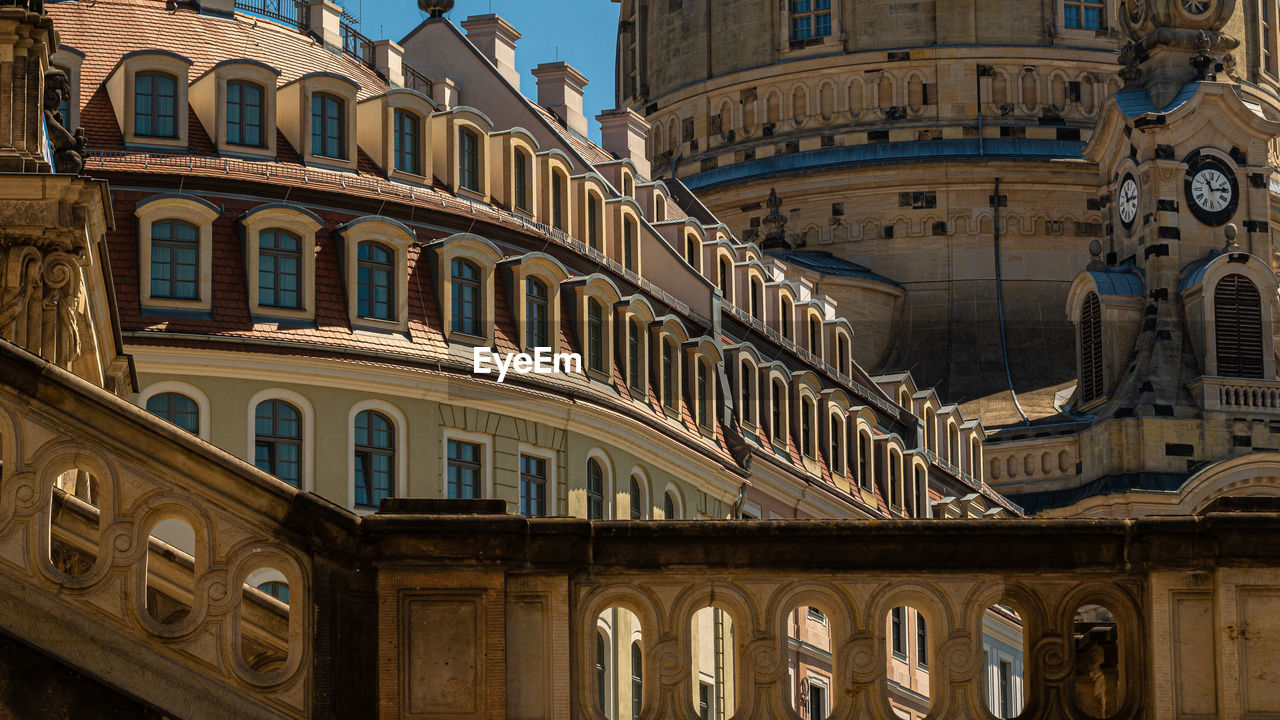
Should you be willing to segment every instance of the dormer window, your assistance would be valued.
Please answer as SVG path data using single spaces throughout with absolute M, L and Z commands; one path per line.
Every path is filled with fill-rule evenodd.
M 783 297 L 781 304 L 781 313 L 779 325 L 779 331 L 783 338 L 790 340 L 792 337 L 792 319 L 794 312 L 794 306 L 790 299 Z
M 459 185 L 463 188 L 476 192 L 480 192 L 479 168 L 479 140 L 477 135 L 473 130 L 464 127 L 459 129 Z
M 406 110 L 396 110 L 394 114 L 394 147 L 395 167 L 398 171 L 415 175 L 422 175 L 422 124 L 418 115 Z
M 675 395 L 674 391 L 675 377 L 675 349 L 674 342 L 669 339 L 662 340 L 661 361 L 662 383 L 662 401 L 664 408 L 675 410 Z
M 710 427 L 710 408 L 711 404 L 708 365 L 706 359 L 698 358 L 696 378 L 697 385 L 696 390 L 698 402 L 697 407 L 697 423 L 703 427 Z
M 231 144 L 254 147 L 264 147 L 264 91 L 262 86 L 248 81 L 232 81 L 227 84 L 226 93 L 226 141 Z
M 641 337 L 642 333 L 639 321 L 632 318 L 628 323 L 628 365 L 627 369 L 628 387 L 633 391 L 641 394 L 644 390 L 643 381 L 641 375 Z
M 546 283 L 535 277 L 527 277 L 526 282 L 525 294 L 526 300 L 525 317 L 526 325 L 526 344 L 529 349 L 549 346 L 550 329 L 548 305 L 548 288 Z
M 135 77 L 134 110 L 134 133 L 141 137 L 178 138 L 177 111 L 178 102 L 177 87 L 177 79 L 168 73 L 156 71 L 139 72 Z
M 729 260 L 721 255 L 719 262 L 719 287 L 721 294 L 726 301 L 732 303 L 731 286 L 731 265 Z
M 785 425 L 786 387 L 782 380 L 776 378 L 771 385 L 771 437 L 774 442 L 784 442 L 786 430 Z
M 802 398 L 801 419 L 801 449 L 805 457 L 816 458 L 816 448 L 814 432 L 814 423 L 816 411 L 815 405 L 812 399 L 806 396 Z
M 529 154 L 517 149 L 514 154 L 513 164 L 514 198 L 514 205 L 516 209 L 526 212 L 531 212 L 531 206 L 529 198 Z
M 624 235 L 623 240 L 623 264 L 626 269 L 633 272 L 635 271 L 635 247 L 636 225 L 635 221 L 628 217 L 623 222 Z
M 556 171 L 552 171 L 551 176 L 551 224 L 555 229 L 564 230 L 564 189 L 565 181 L 562 173 Z
M 594 193 L 588 193 L 587 212 L 587 221 L 588 243 L 592 249 L 599 250 L 601 246 L 600 231 L 601 201 L 598 195 Z
M 588 366 L 591 370 L 601 373 L 605 373 L 604 348 L 604 327 L 603 308 L 596 299 L 590 298 L 587 303 Z
M 464 259 L 454 259 L 451 264 L 452 308 L 452 332 L 473 336 L 480 336 L 480 304 L 481 300 L 480 269 L 473 263 Z
M 199 230 L 194 224 L 181 220 L 166 220 L 151 224 L 151 297 L 158 298 L 189 300 L 199 300 L 200 251 Z
M 395 289 L 394 273 L 395 269 L 394 252 L 382 244 L 374 242 L 361 242 L 358 248 L 358 284 L 357 313 L 360 317 L 391 321 L 396 320 L 394 307 Z
M 757 278 L 751 278 L 750 285 L 749 310 L 751 317 L 758 320 L 761 319 L 761 297 L 763 293 L 763 286 L 761 281 Z
M 347 159 L 345 135 L 346 113 L 344 100 L 334 95 L 320 92 L 312 95 L 312 127 L 311 134 L 312 155 L 338 159 Z
M 301 240 L 298 235 L 283 229 L 263 230 L 259 235 L 258 303 L 263 306 L 301 310 L 300 291 L 301 286 L 300 269 L 302 263 L 301 252 Z
M 685 251 L 685 259 L 695 271 L 700 271 L 699 252 L 699 243 L 697 238 L 693 235 L 686 236 Z
M 810 316 L 809 327 L 809 352 L 820 360 L 822 356 L 822 337 L 821 332 L 822 322 L 815 316 Z

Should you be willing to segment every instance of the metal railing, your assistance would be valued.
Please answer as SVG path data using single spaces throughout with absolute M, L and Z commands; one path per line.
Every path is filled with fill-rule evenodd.
M 354 26 L 346 22 L 342 22 L 339 26 L 342 40 L 342 47 L 344 52 L 362 64 L 371 69 L 376 69 L 373 41 L 356 30 Z
M 429 77 L 409 65 L 403 65 L 404 83 L 405 88 L 419 92 L 428 97 L 434 99 L 433 92 L 433 83 Z
M 235 0 L 235 9 L 282 22 L 297 28 L 305 30 L 309 24 L 305 4 L 300 0 Z

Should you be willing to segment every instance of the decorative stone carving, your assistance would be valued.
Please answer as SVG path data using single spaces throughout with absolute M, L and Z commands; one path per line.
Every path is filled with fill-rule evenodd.
M 83 250 L 68 243 L 55 240 L 35 241 L 24 239 L 12 245 L 0 238 L 0 337 L 16 344 L 68 370 L 93 341 L 88 326 L 81 265 L 84 258 Z
M 54 69 L 45 73 L 45 86 L 43 104 L 43 109 L 49 140 L 53 148 L 53 159 L 54 171 L 59 173 L 80 174 L 84 166 L 86 150 L 85 146 L 86 142 L 83 128 L 77 128 L 72 132 L 66 125 L 66 120 L 58 111 L 61 102 L 70 96 L 70 85 L 68 77 L 60 70 Z
M 418 4 L 421 10 L 428 13 L 431 18 L 439 18 L 452 9 L 454 5 L 454 0 L 419 0 Z
M 761 247 L 765 249 L 776 248 L 790 249 L 790 245 L 786 239 L 785 226 L 788 220 L 780 211 L 782 202 L 778 196 L 775 189 L 771 189 L 769 197 L 766 204 L 770 211 L 761 223 L 765 230 L 765 237 Z

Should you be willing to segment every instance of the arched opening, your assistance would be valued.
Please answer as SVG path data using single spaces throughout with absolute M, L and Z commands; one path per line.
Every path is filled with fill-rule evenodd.
M 692 700 L 696 717 L 726 720 L 734 715 L 736 708 L 736 669 L 734 624 L 731 616 L 721 608 L 709 606 L 699 609 L 692 617 L 690 630 L 692 661 Z
M 929 670 L 933 655 L 927 618 L 915 608 L 910 606 L 900 606 L 890 609 L 886 617 L 888 650 L 887 685 L 889 706 L 898 717 L 923 718 L 928 714 L 930 707 L 930 677 Z
M 640 621 L 631 610 L 621 607 L 609 607 L 597 617 L 593 694 L 597 709 L 609 720 L 633 720 L 639 717 L 642 710 L 644 690 L 644 666 L 643 635 Z
M 151 618 L 162 624 L 169 625 L 178 623 L 187 618 L 193 608 L 195 571 L 195 532 L 185 520 L 173 518 L 159 520 L 152 528 L 148 538 L 148 553 L 145 561 L 146 579 L 146 609 Z
M 98 479 L 85 469 L 71 469 L 59 475 L 51 490 L 49 559 L 55 569 L 71 577 L 78 577 L 90 571 L 97 561 L 101 536 L 101 523 L 99 499 L 101 490 Z
M 1021 616 L 1014 607 L 1006 604 L 997 604 L 986 608 L 983 617 L 983 644 L 985 693 L 988 709 L 995 717 L 1003 719 L 1013 718 L 1021 714 L 1024 703 L 1024 659 L 1026 655 L 1025 634 Z
M 1117 622 L 1112 612 L 1102 605 L 1086 604 L 1076 609 L 1074 616 L 1074 695 L 1077 708 L 1091 717 L 1102 719 L 1113 716 L 1125 702 L 1124 691 L 1125 686 L 1123 649 L 1119 640 Z
M 1079 324 L 1079 366 L 1080 370 L 1079 393 L 1081 403 L 1087 403 L 1101 396 L 1104 391 L 1104 373 L 1101 314 L 1099 298 L 1096 293 L 1090 292 L 1082 303 Z
M 242 588 L 240 630 L 240 647 L 241 655 L 247 666 L 258 673 L 269 673 L 282 667 L 288 658 L 290 607 L 290 588 L 288 580 L 284 573 L 274 568 L 266 567 L 251 572 L 246 578 Z
M 838 690 L 830 612 L 808 604 L 790 609 L 786 617 L 788 641 L 787 646 L 787 665 L 791 706 L 803 720 L 823 720 L 829 715 L 836 700 L 832 690 Z
M 1214 292 L 1214 310 L 1217 375 L 1223 377 L 1248 378 L 1262 378 L 1264 369 L 1261 301 L 1257 289 L 1251 281 L 1242 275 L 1234 273 L 1226 276 L 1217 283 Z

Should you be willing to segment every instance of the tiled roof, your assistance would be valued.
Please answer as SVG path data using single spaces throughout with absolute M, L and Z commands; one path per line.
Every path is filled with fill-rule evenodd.
M 835 256 L 826 251 L 787 251 L 770 253 L 772 256 L 791 264 L 828 275 L 861 279 L 894 286 L 901 287 L 896 281 L 876 273 L 864 266 Z

